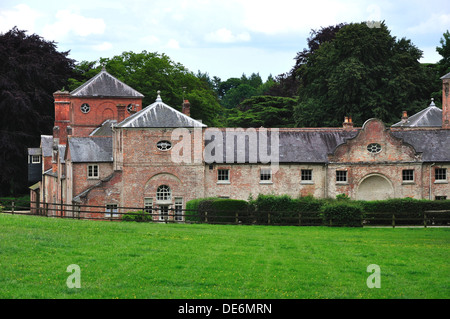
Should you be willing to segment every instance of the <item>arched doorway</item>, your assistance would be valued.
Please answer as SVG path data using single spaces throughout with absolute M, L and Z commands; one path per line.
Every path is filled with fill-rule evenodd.
M 384 176 L 380 174 L 370 174 L 363 178 L 360 183 L 358 187 L 356 199 L 361 200 L 382 200 L 394 197 L 394 190 L 392 184 L 389 179 Z

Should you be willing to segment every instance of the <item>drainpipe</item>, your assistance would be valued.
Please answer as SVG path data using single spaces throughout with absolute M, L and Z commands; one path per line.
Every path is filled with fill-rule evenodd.
M 432 186 L 431 177 L 432 168 L 435 164 L 434 162 L 432 165 L 431 163 L 429 174 L 429 200 L 433 199 L 432 198 L 431 191 Z

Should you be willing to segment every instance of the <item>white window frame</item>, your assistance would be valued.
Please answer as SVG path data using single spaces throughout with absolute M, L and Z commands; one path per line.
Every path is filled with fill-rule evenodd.
M 336 183 L 339 184 L 347 184 L 348 182 L 348 172 L 345 170 L 336 170 Z M 342 177 L 345 177 L 345 180 L 341 180 Z M 343 176 L 338 176 L 341 174 L 343 174 Z
M 110 203 L 112 204 L 106 204 L 105 215 L 105 217 L 109 218 L 114 217 L 112 218 L 116 218 L 120 215 L 114 213 L 118 213 L 118 205 L 116 204 Z
M 183 198 L 181 197 L 175 197 L 174 200 L 175 200 L 174 207 L 174 220 L 177 221 L 182 221 L 184 220 L 183 211 Z
M 222 169 L 222 168 L 217 170 L 217 183 L 228 184 L 230 183 L 230 169 Z
M 263 184 L 271 184 L 272 182 L 272 172 L 271 168 L 261 168 L 260 171 L 260 183 Z
M 301 169 L 301 183 L 304 184 L 312 184 L 313 182 L 313 170 L 311 169 Z M 309 178 L 306 178 L 307 177 Z
M 414 169 L 406 169 L 402 170 L 402 182 L 405 183 L 414 183 L 415 179 L 415 174 Z M 411 178 L 413 179 L 410 179 Z
M 172 197 L 171 188 L 167 185 L 160 185 L 157 189 L 156 193 L 156 197 L 157 203 L 170 203 L 172 199 Z
M 169 213 L 170 209 L 169 205 L 159 205 L 157 213 L 160 221 L 164 221 L 166 216 L 167 216 L 167 221 L 169 218 Z M 163 211 L 164 208 L 164 213 Z
M 148 213 L 153 214 L 153 198 L 144 198 L 144 211 Z
M 41 156 L 39 155 L 30 155 L 31 157 L 31 163 L 34 164 L 40 164 L 41 162 Z M 37 157 L 37 161 L 36 159 Z
M 99 179 L 99 165 L 95 164 L 90 164 L 88 165 L 87 166 L 87 175 L 88 179 Z
M 445 168 L 435 168 L 435 182 L 439 183 L 443 183 L 447 182 L 447 169 Z

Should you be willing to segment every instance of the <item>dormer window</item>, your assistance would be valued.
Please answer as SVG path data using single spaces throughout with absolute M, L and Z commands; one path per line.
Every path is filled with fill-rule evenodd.
M 85 114 L 86 114 L 90 111 L 90 107 L 89 104 L 85 103 L 83 103 L 80 108 L 81 112 Z
M 368 152 L 372 154 L 376 154 L 382 151 L 380 150 L 382 149 L 380 144 L 376 143 L 372 143 L 367 146 L 367 148 Z
M 172 145 L 173 144 L 169 141 L 159 141 L 157 144 L 157 148 L 162 151 L 167 151 L 171 149 Z

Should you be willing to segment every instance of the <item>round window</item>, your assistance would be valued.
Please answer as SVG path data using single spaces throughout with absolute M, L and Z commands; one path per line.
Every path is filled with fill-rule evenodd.
M 160 141 L 157 143 L 157 147 L 159 150 L 166 151 L 171 149 L 172 145 L 170 141 Z
M 90 106 L 86 103 L 84 103 L 82 104 L 80 110 L 81 108 L 82 113 L 86 113 L 85 114 L 89 112 L 90 110 Z
M 367 148 L 368 152 L 374 154 L 381 152 L 381 145 L 377 143 L 372 143 L 367 146 Z

